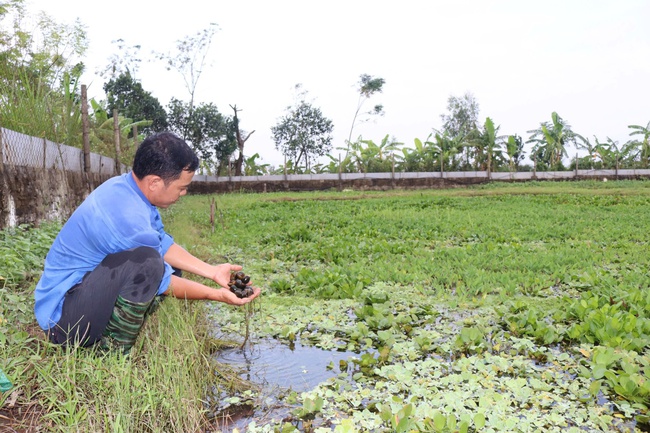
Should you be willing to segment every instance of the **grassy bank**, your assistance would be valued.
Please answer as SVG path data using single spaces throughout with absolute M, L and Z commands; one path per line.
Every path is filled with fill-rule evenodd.
M 205 431 L 207 421 L 204 399 L 219 382 L 214 376 L 214 365 L 209 362 L 201 304 L 167 299 L 148 321 L 130 356 L 126 357 L 113 353 L 99 353 L 93 350 L 62 349 L 46 342 L 33 317 L 33 286 L 42 266 L 42 260 L 57 230 L 56 225 L 35 230 L 23 229 L 5 231 L 0 245 L 0 255 L 4 260 L 2 270 L 3 285 L 0 289 L 0 366 L 14 384 L 14 389 L 0 395 L 0 431 L 95 432 L 192 432 Z

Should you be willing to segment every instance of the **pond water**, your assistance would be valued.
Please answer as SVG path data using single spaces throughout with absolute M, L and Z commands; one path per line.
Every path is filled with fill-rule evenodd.
M 215 420 L 220 431 L 225 433 L 239 429 L 240 431 L 253 420 L 259 421 L 288 418 L 293 407 L 281 401 L 282 397 L 293 391 L 300 393 L 312 389 L 320 383 L 341 373 L 339 366 L 341 360 L 347 361 L 353 357 L 360 358 L 359 354 L 346 351 L 329 351 L 296 342 L 290 346 L 276 340 L 267 339 L 245 345 L 243 349 L 239 347 L 225 349 L 216 354 L 215 360 L 238 371 L 242 379 L 259 386 L 261 398 L 256 398 L 254 402 L 242 401 L 237 404 L 229 404 L 215 403 Z
M 217 354 L 216 361 L 226 364 L 241 371 L 241 378 L 265 387 L 279 387 L 300 392 L 312 389 L 321 382 L 337 375 L 339 362 L 353 356 L 359 356 L 352 352 L 338 351 L 326 351 L 315 347 L 302 345 L 298 342 L 291 347 L 276 340 L 262 340 L 242 349 L 238 347 L 224 350 Z M 337 367 L 334 369 L 327 369 L 332 362 Z

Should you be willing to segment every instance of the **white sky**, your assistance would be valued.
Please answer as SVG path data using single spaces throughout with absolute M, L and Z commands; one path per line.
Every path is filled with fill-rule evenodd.
M 424 140 L 434 128 L 440 128 L 448 97 L 471 92 L 479 103 L 481 122 L 491 116 L 502 135 L 518 134 L 526 140 L 531 136 L 526 131 L 538 128 L 555 110 L 580 135 L 605 141 L 608 136 L 622 144 L 630 139 L 628 124 L 645 125 L 650 121 L 650 0 L 331 0 L 327 1 L 287 0 L 185 0 L 181 2 L 142 0 L 114 0 L 100 4 L 83 0 L 26 0 L 32 11 L 43 10 L 61 23 L 72 23 L 77 17 L 87 28 L 90 46 L 85 62 L 90 73 L 86 76 L 89 98 L 103 99 L 103 80 L 92 73 L 108 64 L 108 58 L 118 50 L 111 41 L 121 38 L 129 45 L 141 45 L 143 58 L 152 50 L 163 52 L 175 50 L 175 42 L 217 23 L 219 27 L 211 49 L 211 67 L 203 72 L 196 91 L 197 102 L 214 103 L 223 114 L 232 115 L 231 105 L 238 105 L 241 129 L 255 132 L 246 143 L 245 156 L 260 153 L 262 163 L 283 164 L 283 156 L 275 149 L 270 130 L 294 100 L 294 86 L 300 82 L 313 104 L 335 123 L 333 148 L 345 146 L 358 100 L 356 85 L 362 73 L 385 79 L 384 91 L 367 101 L 364 110 L 383 103 L 386 115 L 355 127 L 353 136 L 380 142 L 387 134 L 410 146 L 416 137 Z M 160 63 L 143 64 L 135 77 L 166 107 L 172 96 L 188 102 L 190 96 L 179 73 L 165 70 Z

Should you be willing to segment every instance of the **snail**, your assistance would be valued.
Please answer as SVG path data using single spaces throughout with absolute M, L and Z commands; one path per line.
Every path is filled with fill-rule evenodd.
M 253 288 L 248 285 L 250 281 L 250 276 L 246 275 L 241 271 L 237 271 L 239 272 L 232 273 L 230 277 L 229 286 L 230 290 L 239 298 L 245 298 L 251 296 L 253 293 Z

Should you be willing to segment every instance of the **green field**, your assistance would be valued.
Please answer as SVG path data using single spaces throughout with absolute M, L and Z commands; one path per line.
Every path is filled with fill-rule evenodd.
M 650 394 L 648 357 L 650 298 L 648 291 L 650 186 L 647 182 L 500 184 L 459 190 L 376 193 L 347 192 L 190 197 L 165 215 L 169 229 L 185 247 L 198 249 L 207 257 L 240 263 L 265 291 L 258 310 L 248 321 L 252 339 L 268 337 L 361 353 L 338 378 L 296 398 L 305 405 L 293 424 L 305 429 L 310 425 L 345 430 L 347 424 L 361 431 L 632 431 L 644 426 Z M 233 308 L 220 308 L 213 318 L 222 331 L 243 335 L 245 314 Z M 281 425 L 278 420 L 264 420 L 248 431 L 271 431 Z M 210 221 L 210 202 L 214 197 L 216 206 L 214 225 Z
M 272 338 L 280 344 L 298 343 L 359 354 L 331 367 L 336 377 L 304 393 L 289 392 L 273 402 L 288 407 L 290 417 L 256 416 L 247 427 L 246 432 L 304 431 L 371 432 L 522 432 L 647 431 L 650 399 L 649 366 L 650 311 L 648 235 L 650 226 L 650 181 L 501 184 L 450 190 L 363 192 L 354 191 L 282 194 L 236 194 L 186 197 L 162 214 L 166 227 L 179 244 L 206 260 L 238 262 L 264 291 L 251 309 L 194 303 L 164 302 L 131 358 L 102 360 L 125 376 L 120 379 L 97 370 L 97 357 L 83 353 L 61 354 L 30 334 L 29 293 L 38 259 L 32 258 L 27 270 L 12 268 L 15 259 L 4 261 L 18 282 L 0 289 L 0 364 L 23 392 L 17 403 L 39 405 L 41 423 L 56 431 L 209 431 L 213 388 L 232 402 L 242 401 L 264 412 L 266 392 L 248 384 L 222 381 L 228 366 L 213 366 L 204 339 L 216 331 L 240 342 L 248 332 L 248 344 Z M 56 384 L 44 379 L 64 372 L 79 385 Z M 191 375 L 169 367 L 169 358 L 195 370 Z M 4 394 L 0 402 L 7 415 L 11 396 Z M 66 406 L 59 402 L 69 393 L 74 404 Z M 125 380 L 139 384 L 119 390 Z M 30 236 L 31 242 L 43 250 L 43 243 Z M 0 250 L 0 256 L 10 255 L 8 247 Z M 29 349 L 15 347 L 27 340 Z M 101 404 L 108 405 L 99 418 Z M 183 403 L 183 410 L 171 407 Z

